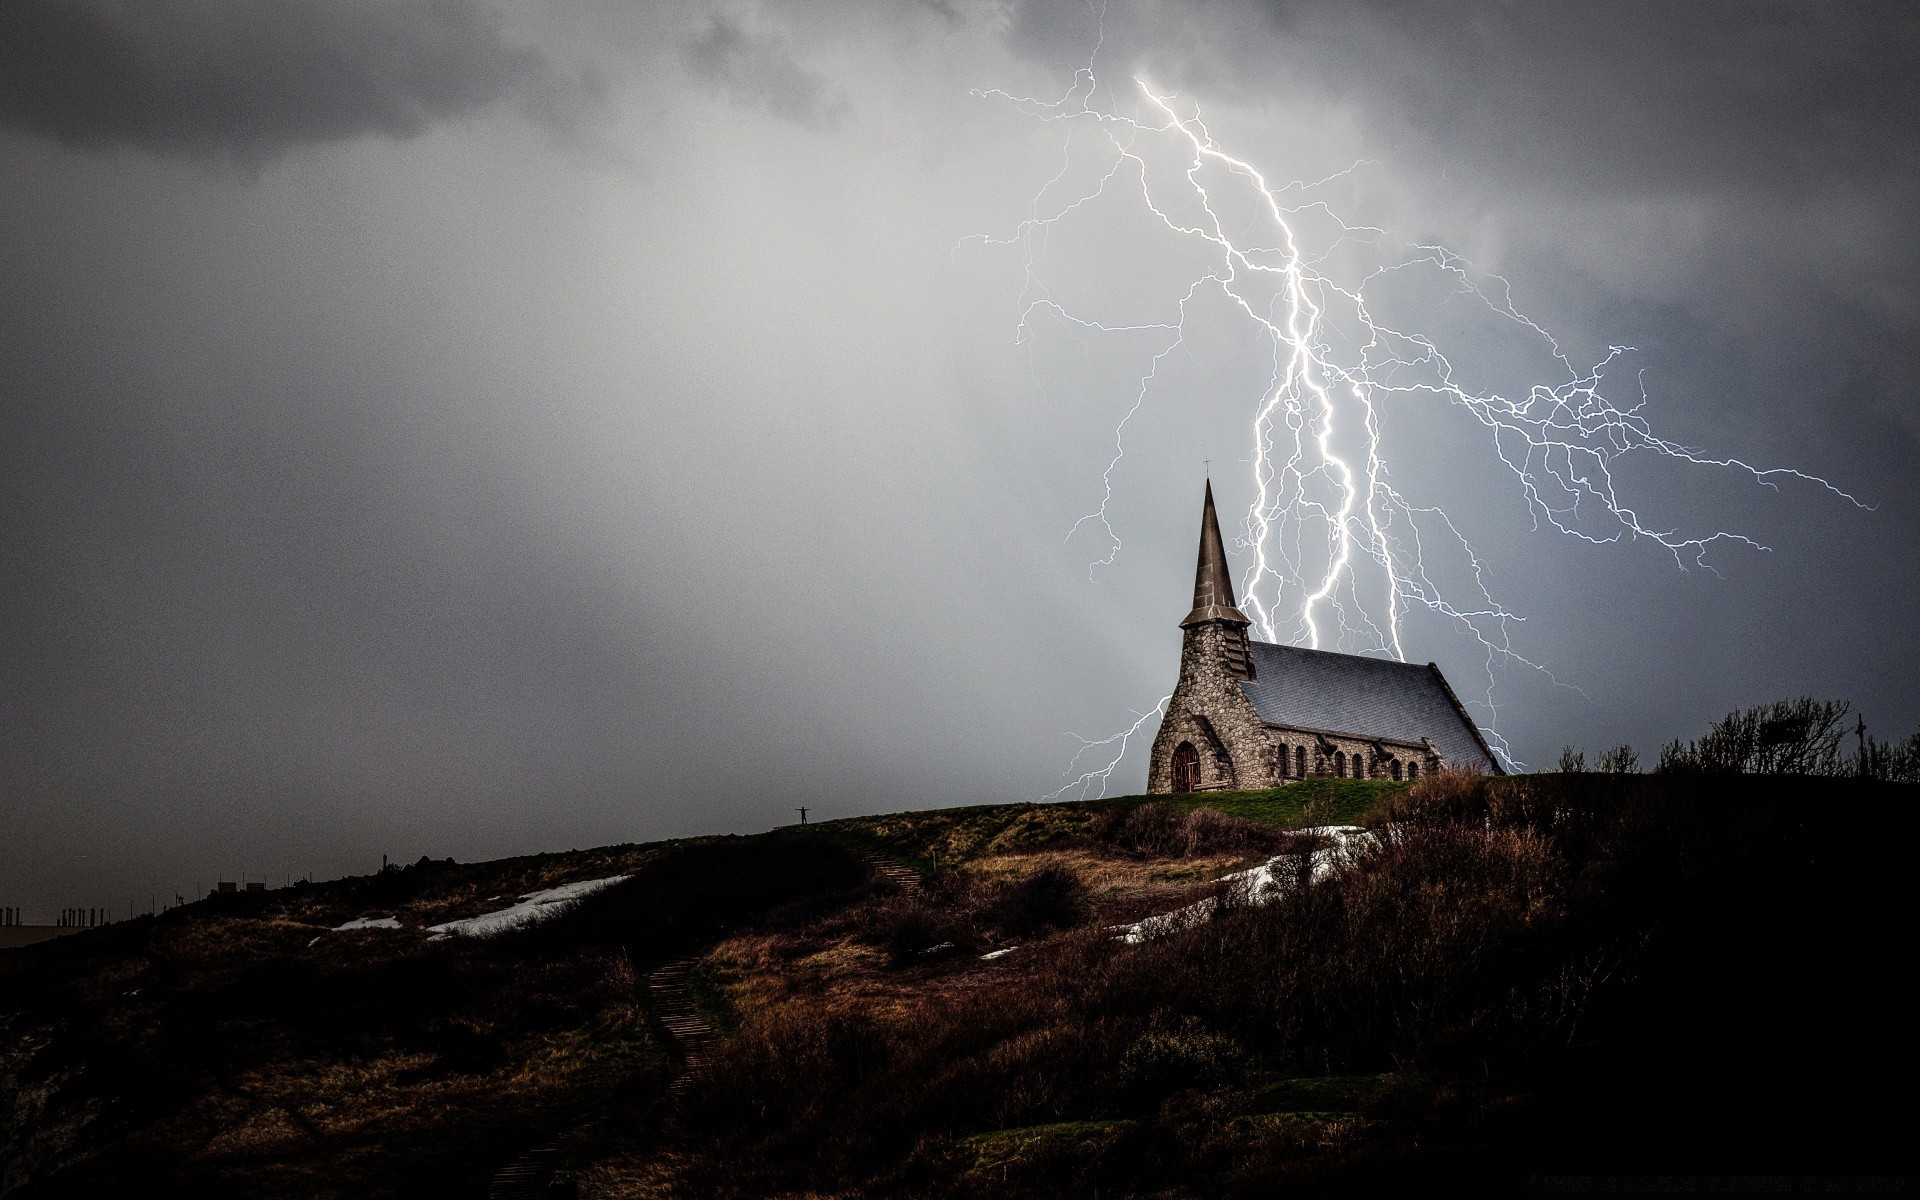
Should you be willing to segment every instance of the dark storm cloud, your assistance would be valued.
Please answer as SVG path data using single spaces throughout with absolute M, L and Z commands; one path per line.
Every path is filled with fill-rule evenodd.
M 402 138 L 509 97 L 549 120 L 562 115 L 581 85 L 562 77 L 542 53 L 507 41 L 489 9 L 458 2 L 396 3 L 389 0 L 331 0 L 323 5 L 269 2 L 62 0 L 0 7 L 0 124 L 74 145 L 139 147 L 163 153 L 263 161 L 292 146 L 374 135 Z
M 1920 204 L 1920 10 L 1911 5 L 1750 3 L 1414 4 L 1386 0 L 1254 2 L 1192 12 L 1153 5 L 1108 9 L 1100 61 L 1114 75 L 1145 68 L 1159 83 L 1217 103 L 1233 99 L 1255 108 L 1305 101 L 1343 113 L 1365 137 L 1364 155 L 1419 197 L 1416 212 L 1494 228 L 1513 256 L 1559 287 L 1582 273 L 1622 296 L 1659 295 L 1715 328 L 1744 339 L 1810 348 L 1823 362 L 1794 369 L 1851 376 L 1880 409 L 1920 432 L 1920 401 L 1906 382 L 1920 366 L 1913 328 L 1920 316 L 1920 228 L 1909 217 Z M 1015 49 L 1055 68 L 1084 62 L 1096 35 L 1092 18 L 1068 6 L 1026 5 L 1009 34 Z M 1439 229 L 1400 229 L 1419 238 L 1443 236 Z
M 1904 98 L 1915 25 L 1904 9 L 1319 5 L 1111 0 L 545 5 L 130 3 L 0 4 L 0 228 L 0 482 L 0 901 L 49 910 L 230 877 L 247 864 L 339 874 L 394 854 L 479 856 L 767 826 L 803 803 L 834 814 L 1043 794 L 1080 743 L 1123 729 L 1173 678 L 1204 456 L 1230 504 L 1245 387 L 1222 340 L 1200 346 L 1133 419 L 1114 498 L 1124 552 L 1095 572 L 1081 529 L 1148 361 L 1144 341 L 1015 337 L 1030 269 L 1075 295 L 1154 304 L 1185 277 L 1122 189 L 1063 224 L 1040 264 L 1001 244 L 1061 167 L 1067 130 L 972 89 L 1059 96 L 1104 32 L 1101 81 L 1123 90 L 1133 69 L 1204 107 L 1227 145 L 1284 177 L 1316 178 L 1366 158 L 1344 197 L 1389 228 L 1443 242 L 1507 276 L 1552 329 L 1651 347 L 1660 417 L 1716 449 L 1758 447 L 1886 502 L 1871 519 L 1826 498 L 1762 496 L 1772 556 L 1729 557 L 1730 584 L 1650 556 L 1528 539 L 1523 512 L 1447 463 L 1544 660 L 1607 707 L 1520 676 L 1501 721 L 1526 756 L 1690 734 L 1725 708 L 1810 689 L 1855 698 L 1884 729 L 1911 727 L 1913 432 L 1868 420 L 1846 392 L 1895 386 L 1912 339 L 1914 123 Z M 606 80 L 590 138 L 530 138 L 516 110 L 557 123 L 599 96 L 576 63 Z M 1140 787 L 1138 743 L 1112 785 Z M 1690 494 L 1649 496 L 1678 521 Z
M 1908 382 L 1920 365 L 1913 323 L 1920 318 L 1920 230 L 1910 218 L 1920 203 L 1920 10 L 1910 5 L 1776 4 L 1644 4 L 1418 5 L 1378 2 L 1358 5 L 1279 4 L 1268 12 L 1288 70 L 1312 76 L 1329 93 L 1363 109 L 1405 162 L 1447 174 L 1456 186 L 1475 177 L 1495 205 L 1502 187 L 1530 197 L 1543 247 L 1579 239 L 1560 230 L 1554 209 L 1618 200 L 1692 209 L 1699 232 L 1671 236 L 1694 243 L 1695 263 L 1673 263 L 1674 291 L 1716 324 L 1793 348 L 1802 371 L 1851 375 L 1854 394 L 1919 430 L 1920 400 Z
M 1376 0 L 1372 3 L 1276 3 L 1265 8 L 1273 41 L 1291 72 L 1312 74 L 1321 85 L 1385 117 L 1388 112 L 1454 154 L 1466 149 L 1582 187 L 1663 189 L 1733 185 L 1830 187 L 1843 180 L 1877 180 L 1912 174 L 1920 148 L 1913 63 L 1920 60 L 1920 11 L 1908 5 L 1825 5 L 1744 3 L 1408 4 Z
M 705 32 L 686 47 L 685 59 L 693 76 L 724 91 L 736 102 L 760 108 L 782 118 L 812 129 L 830 129 L 841 123 L 851 110 L 845 96 L 821 75 L 799 63 L 782 35 L 771 31 L 750 31 L 722 14 L 712 17 Z

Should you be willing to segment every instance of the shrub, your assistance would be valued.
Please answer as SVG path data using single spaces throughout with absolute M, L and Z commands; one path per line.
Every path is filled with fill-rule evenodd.
M 1152 1104 L 1177 1091 L 1198 1087 L 1215 1087 L 1238 1081 L 1244 1071 L 1247 1057 L 1244 1048 L 1233 1038 L 1208 1031 L 1197 1018 L 1189 1017 L 1172 1028 L 1160 1023 L 1136 1039 L 1121 1056 L 1118 1073 L 1120 1085 L 1130 1098 Z
M 1701 1138 L 1701 1125 L 1679 1118 L 1696 1093 L 1647 1083 L 1681 1078 L 1747 1121 L 1824 1121 L 1823 1129 L 1900 1120 L 1894 1110 L 1835 1094 L 1833 1117 L 1785 1101 L 1836 1069 L 1829 1043 L 1773 1039 L 1764 1059 L 1751 1050 L 1804 1010 L 1829 1023 L 1858 1011 L 1874 1037 L 1887 1037 L 1905 1021 L 1897 960 L 1867 948 L 1885 940 L 1884 924 L 1839 920 L 1900 896 L 1905 804 L 1860 788 L 1873 820 L 1892 834 L 1866 845 L 1837 822 L 1808 821 L 1802 786 L 1590 773 L 1496 779 L 1440 773 L 1398 795 L 1373 847 L 1337 876 L 1256 907 L 1222 898 L 1213 920 L 1138 946 L 1121 946 L 1094 929 L 1052 939 L 958 987 L 916 994 L 892 992 L 859 1020 L 800 1007 L 759 1021 L 695 1089 L 693 1136 L 720 1147 L 735 1194 L 1171 1194 L 1204 1170 L 1251 1158 L 1224 1141 L 1217 1162 L 1195 1148 L 1233 1122 L 1235 1082 L 1281 1072 L 1396 1076 L 1408 1109 L 1385 1121 L 1433 1145 L 1490 1144 L 1490 1098 L 1526 1095 L 1576 1114 L 1555 1127 L 1577 1148 L 1611 1147 L 1650 1137 Z M 1063 1151 L 1013 1192 L 904 1184 L 897 1172 L 918 1161 L 932 1180 L 961 1178 L 973 1159 L 940 1157 L 972 1132 L 1068 1122 L 1100 1127 L 1093 1156 Z M 975 879 L 941 900 L 983 921 L 1020 883 L 991 887 Z M 1153 1111 L 1160 1115 L 1119 1126 L 1115 1113 Z M 1001 1169 L 975 1183 L 1010 1187 Z M 1291 1149 L 1260 1169 L 1281 1172 Z M 1856 1076 L 1880 1068 L 1863 1055 Z
M 1670 772 L 1697 771 L 1716 774 L 1835 775 L 1841 763 L 1840 746 L 1851 705 L 1843 701 L 1822 701 L 1804 697 L 1735 711 L 1713 725 L 1697 743 L 1670 743 L 1662 752 L 1661 769 Z
M 1480 811 L 1486 804 L 1486 777 L 1476 770 L 1450 769 L 1427 775 L 1377 809 L 1367 815 L 1364 823 L 1375 829 L 1418 818 L 1439 819 Z
M 1860 741 L 1853 766 L 1853 773 L 1863 778 L 1912 783 L 1920 782 L 1920 730 L 1903 741 L 1890 743 L 1866 734 L 1863 726 L 1859 732 Z
M 1086 920 L 1091 910 L 1087 887 L 1072 869 L 1057 863 L 1047 865 L 1024 878 L 1003 884 L 986 904 L 983 916 L 1001 933 L 1014 937 L 1030 937 L 1056 929 L 1074 926 Z
M 982 888 L 977 878 L 966 870 L 950 870 L 926 878 L 920 891 L 887 895 L 863 907 L 857 914 L 859 937 L 886 952 L 895 966 L 923 960 L 928 951 L 946 944 L 961 952 L 977 952 L 984 943 L 974 927 L 973 910 L 979 906 Z
M 1137 806 L 1129 811 L 1108 814 L 1093 830 L 1096 840 L 1125 851 L 1152 857 L 1188 857 L 1221 854 L 1254 854 L 1275 852 L 1282 840 L 1278 833 L 1266 825 L 1203 806 L 1186 811 L 1173 804 L 1157 801 Z
M 1612 774 L 1625 774 L 1638 772 L 1638 755 L 1629 744 L 1621 744 L 1603 753 L 1597 761 L 1596 769 L 1601 773 Z
M 1152 801 L 1127 810 L 1109 813 L 1095 826 L 1095 839 L 1124 851 L 1158 857 L 1174 857 L 1184 853 L 1185 838 L 1182 829 L 1184 814 L 1177 806 L 1161 801 Z

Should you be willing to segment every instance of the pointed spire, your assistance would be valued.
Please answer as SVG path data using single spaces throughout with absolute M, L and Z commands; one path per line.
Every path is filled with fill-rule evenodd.
M 1251 623 L 1237 608 L 1209 479 L 1207 483 L 1195 584 L 1194 608 L 1180 624 L 1183 628 L 1211 621 L 1224 621 L 1244 627 Z

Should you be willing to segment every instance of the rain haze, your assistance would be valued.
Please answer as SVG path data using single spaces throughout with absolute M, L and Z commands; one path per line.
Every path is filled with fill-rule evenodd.
M 1033 236 L 1101 157 L 1098 130 L 1048 116 L 1090 66 L 1103 104 L 1143 119 L 1139 78 L 1276 182 L 1330 180 L 1326 200 L 1409 243 L 1451 247 L 1588 367 L 1621 346 L 1620 391 L 1662 435 L 1703 455 L 1807 472 L 1861 502 L 1804 480 L 1632 457 L 1619 484 L 1647 529 L 1750 537 L 1679 556 L 1644 536 L 1590 543 L 1545 525 L 1473 423 L 1443 403 L 1392 411 L 1382 435 L 1407 494 L 1444 509 L 1477 551 L 1523 663 L 1489 653 L 1453 621 L 1409 615 L 1406 657 L 1437 662 L 1520 763 L 1550 765 L 1562 746 L 1656 748 L 1737 707 L 1805 693 L 1853 700 L 1880 735 L 1903 736 L 1919 721 L 1918 483 L 1920 210 L 1920 17 L 1898 5 L 910 4 L 509 6 L 67 2 L 0 13 L 0 516 L 0 899 L 43 921 L 66 904 L 138 908 L 229 879 L 327 878 L 425 854 L 467 859 L 788 824 L 801 804 L 821 816 L 1047 796 L 1088 768 L 1074 751 L 1129 727 L 1172 687 L 1208 472 L 1244 566 L 1255 414 L 1272 366 L 1225 305 L 1196 305 L 1181 344 L 1087 327 L 1164 325 L 1194 274 L 1188 247 L 1121 182 Z M 1447 299 L 1404 294 L 1479 387 L 1523 387 L 1534 364 Z M 1140 791 L 1151 722 L 1094 790 Z

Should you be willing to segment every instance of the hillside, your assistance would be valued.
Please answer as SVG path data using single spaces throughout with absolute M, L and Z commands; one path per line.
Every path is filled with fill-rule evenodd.
M 466 864 L 425 862 L 383 875 L 218 899 L 0 955 L 0 1193 L 15 1198 L 173 1194 L 204 1196 L 484 1196 L 499 1170 L 539 1147 L 525 1175 L 558 1196 L 1239 1196 L 1334 1193 L 1444 1175 L 1513 1186 L 1531 1170 L 1887 1170 L 1899 1167 L 1906 1110 L 1882 1097 L 1913 1065 L 1901 980 L 1914 911 L 1905 875 L 1916 789 L 1841 779 L 1552 775 L 1397 784 L 1325 780 L 1272 792 L 908 812 L 776 831 Z M 1342 871 L 1253 905 L 1215 879 L 1327 841 L 1287 830 L 1364 822 L 1373 834 Z M 547 921 L 487 938 L 435 938 L 426 927 L 495 911 L 547 888 L 620 876 Z M 1212 919 L 1136 946 L 1114 939 L 1111 928 L 1198 902 L 1212 902 Z M 680 1033 L 704 1023 L 716 1036 L 686 1075 Z M 681 960 L 693 965 L 664 992 L 649 976 Z

